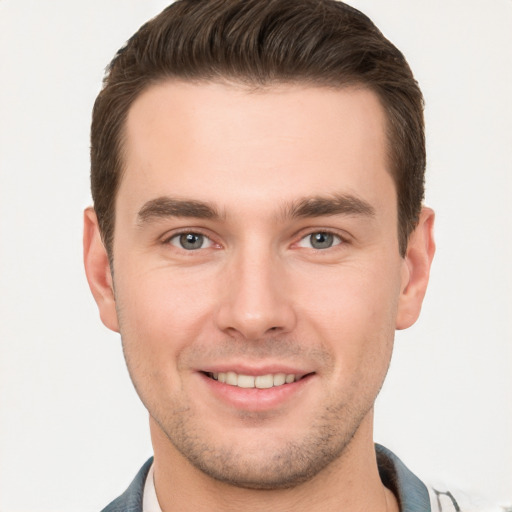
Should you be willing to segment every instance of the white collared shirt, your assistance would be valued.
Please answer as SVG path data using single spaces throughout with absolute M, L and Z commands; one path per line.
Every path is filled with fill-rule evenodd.
M 142 508 L 143 512 L 162 512 L 161 508 L 159 504 L 154 483 L 154 464 L 152 464 L 148 473 L 145 483 L 144 487 L 143 500 L 143 506 Z

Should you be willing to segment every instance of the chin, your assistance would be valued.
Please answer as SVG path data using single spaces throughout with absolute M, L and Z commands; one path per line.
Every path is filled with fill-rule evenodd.
M 203 452 L 199 457 L 197 453 L 188 452 L 188 459 L 195 467 L 211 478 L 229 485 L 241 488 L 260 490 L 272 490 L 293 488 L 313 478 L 338 456 L 337 452 L 323 453 L 306 453 L 298 446 L 289 445 L 285 447 L 281 446 L 280 453 L 259 453 L 254 456 L 244 456 L 236 450 L 225 450 L 207 454 Z
M 163 429 L 168 440 L 189 463 L 204 474 L 217 481 L 236 487 L 248 489 L 272 490 L 293 488 L 312 479 L 326 468 L 335 460 L 340 458 L 350 444 L 362 421 L 366 415 L 362 414 L 358 421 L 349 422 L 337 411 L 336 420 L 323 418 L 306 430 L 306 435 L 291 431 L 275 433 L 270 429 L 266 431 L 247 429 L 238 440 L 236 435 L 222 439 L 220 435 L 212 434 L 186 420 L 186 414 L 174 418 L 172 428 Z M 344 425 L 345 429 L 340 429 L 339 425 Z M 294 434 L 296 439 L 290 439 Z

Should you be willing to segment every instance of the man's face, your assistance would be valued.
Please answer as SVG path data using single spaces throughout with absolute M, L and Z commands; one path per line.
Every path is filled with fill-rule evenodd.
M 349 443 L 371 436 L 372 406 L 388 369 L 395 328 L 400 317 L 400 299 L 410 273 L 398 250 L 396 190 L 388 169 L 384 113 L 374 93 L 361 89 L 335 90 L 284 85 L 254 92 L 232 85 L 165 82 L 144 92 L 131 107 L 126 125 L 125 170 L 117 197 L 113 255 L 115 312 L 102 312 L 108 326 L 120 330 L 129 372 L 156 429 L 176 453 L 212 477 L 242 486 L 265 488 L 289 486 L 312 477 L 343 453 Z

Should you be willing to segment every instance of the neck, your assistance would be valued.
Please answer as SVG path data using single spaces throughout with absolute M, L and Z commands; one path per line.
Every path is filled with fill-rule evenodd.
M 379 476 L 372 436 L 373 413 L 370 413 L 343 452 L 341 456 L 330 464 L 311 479 L 295 487 L 287 489 L 264 490 L 239 488 L 213 479 L 195 467 L 176 450 L 155 422 L 151 419 L 151 434 L 155 454 L 154 465 L 154 477 L 157 496 L 163 512 L 203 512 L 214 510 L 225 512 L 254 512 L 264 510 L 294 510 L 294 512 L 331 512 L 343 510 L 354 512 L 370 510 L 377 512 L 398 512 L 399 508 L 395 496 L 382 483 Z

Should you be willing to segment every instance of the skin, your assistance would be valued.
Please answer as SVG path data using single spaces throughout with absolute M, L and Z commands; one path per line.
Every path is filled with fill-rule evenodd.
M 432 234 L 433 212 L 425 207 L 403 259 L 398 250 L 396 192 L 386 157 L 385 115 L 376 95 L 366 89 L 331 89 L 285 85 L 254 91 L 235 84 L 194 84 L 168 81 L 148 89 L 132 104 L 126 124 L 125 172 L 117 195 L 112 277 L 93 209 L 85 211 L 84 252 L 88 279 L 106 327 L 121 333 L 124 351 L 131 378 L 150 415 L 151 434 L 155 452 L 155 486 L 163 512 L 175 510 L 362 510 L 399 510 L 395 499 L 379 480 L 373 445 L 373 404 L 389 367 L 395 330 L 409 327 L 419 315 L 434 251 Z M 266 390 L 243 390 L 211 380 L 207 373 L 231 370 L 251 375 L 280 372 L 307 375 L 296 383 Z M 202 234 L 204 242 L 195 250 L 185 250 L 180 234 Z M 332 245 L 313 248 L 311 234 L 332 234 Z

